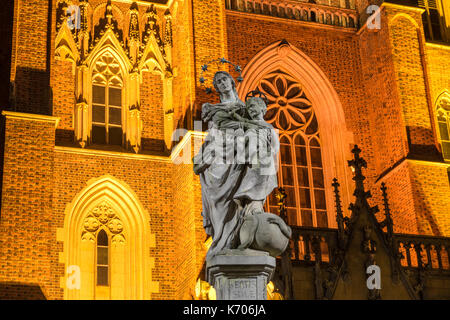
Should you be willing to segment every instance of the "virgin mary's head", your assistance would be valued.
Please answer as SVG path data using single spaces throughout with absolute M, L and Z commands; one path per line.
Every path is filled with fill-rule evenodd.
M 213 81 L 214 88 L 221 94 L 227 91 L 232 90 L 234 91 L 236 86 L 235 81 L 231 75 L 228 72 L 224 71 L 219 71 L 215 73 Z

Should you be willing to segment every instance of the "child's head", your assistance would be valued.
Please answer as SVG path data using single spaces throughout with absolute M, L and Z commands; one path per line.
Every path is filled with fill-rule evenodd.
M 246 105 L 248 113 L 251 119 L 256 120 L 263 120 L 263 118 L 267 110 L 267 107 L 263 99 L 259 97 L 251 97 L 246 101 Z

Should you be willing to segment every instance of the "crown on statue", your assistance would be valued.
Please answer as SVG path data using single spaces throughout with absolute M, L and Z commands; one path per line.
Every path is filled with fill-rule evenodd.
M 242 82 L 243 80 L 242 74 L 242 70 L 240 66 L 233 63 L 229 61 L 222 57 L 223 58 L 212 60 L 202 66 L 201 69 L 202 69 L 201 74 L 199 81 L 201 85 L 205 90 L 207 94 L 213 93 L 212 92 L 212 87 L 207 87 L 205 84 L 206 80 L 204 76 L 204 73 L 208 71 L 209 66 L 214 63 L 218 65 L 219 66 L 219 70 L 220 72 L 220 67 L 225 64 L 229 64 L 229 65 L 233 66 L 234 71 L 239 73 L 239 75 L 236 79 L 237 82 Z

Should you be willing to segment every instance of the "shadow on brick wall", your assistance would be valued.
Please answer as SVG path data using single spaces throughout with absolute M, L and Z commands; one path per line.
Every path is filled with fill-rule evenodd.
M 143 153 L 153 152 L 168 153 L 164 140 L 151 138 L 142 138 L 141 142 L 142 144 Z
M 407 126 L 406 131 L 407 129 L 407 134 L 409 146 L 409 153 L 407 158 L 411 159 L 428 161 L 439 162 L 443 162 L 443 158 L 441 154 L 434 144 L 433 134 L 432 130 L 427 128 Z
M 51 99 L 52 92 L 49 83 L 49 75 L 48 71 L 36 69 L 18 67 L 16 71 L 15 77 L 12 101 L 13 106 L 11 106 L 14 111 L 28 113 L 36 114 L 51 115 L 52 110 Z
M 35 284 L 28 284 L 17 282 L 0 282 L 0 300 L 47 300 L 39 285 Z

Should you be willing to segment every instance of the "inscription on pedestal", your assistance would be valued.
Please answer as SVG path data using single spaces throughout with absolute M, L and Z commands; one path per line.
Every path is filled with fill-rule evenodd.
M 253 300 L 257 298 L 257 282 L 256 278 L 254 279 L 229 279 L 228 287 L 230 299 L 233 300 Z
M 208 261 L 206 266 L 207 274 L 207 280 L 216 290 L 217 300 L 267 300 L 267 292 L 266 287 L 271 278 L 276 266 L 276 261 L 274 257 L 269 256 L 267 252 L 259 252 L 247 251 L 245 256 L 242 250 L 230 250 L 229 254 L 218 255 Z

